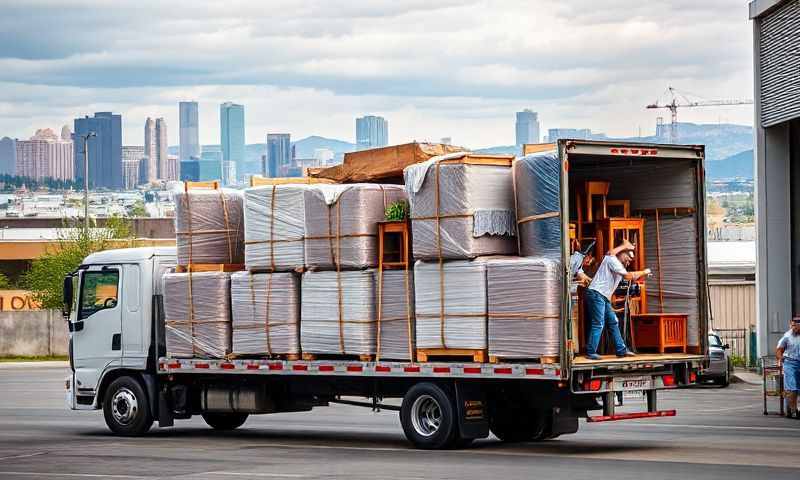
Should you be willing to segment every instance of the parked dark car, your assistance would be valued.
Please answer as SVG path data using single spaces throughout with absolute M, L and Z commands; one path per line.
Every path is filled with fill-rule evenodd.
M 733 367 L 729 352 L 730 348 L 728 344 L 724 344 L 719 336 L 713 332 L 708 335 L 709 345 L 709 364 L 708 368 L 701 371 L 699 380 L 702 382 L 710 381 L 722 387 L 727 387 L 730 383 L 730 377 Z

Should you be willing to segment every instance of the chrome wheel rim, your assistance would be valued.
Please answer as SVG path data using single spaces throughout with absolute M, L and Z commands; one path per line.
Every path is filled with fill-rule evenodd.
M 422 395 L 416 399 L 412 405 L 411 412 L 411 418 L 414 429 L 420 436 L 429 437 L 433 435 L 439 430 L 442 420 L 442 411 L 438 401 L 430 395 Z
M 112 414 L 116 422 L 123 425 L 128 425 L 136 418 L 138 411 L 138 401 L 132 391 L 125 387 L 118 390 L 114 395 L 111 402 Z

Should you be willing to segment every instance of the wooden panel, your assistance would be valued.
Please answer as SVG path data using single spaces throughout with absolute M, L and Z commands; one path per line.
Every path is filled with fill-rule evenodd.
M 555 150 L 557 147 L 556 143 L 542 143 L 540 144 L 524 144 L 522 150 L 522 154 L 526 155 L 543 152 Z
M 271 178 L 254 175 L 250 179 L 250 187 L 269 185 L 301 184 L 331 184 L 335 183 L 334 181 L 326 178 L 302 177 L 291 177 Z

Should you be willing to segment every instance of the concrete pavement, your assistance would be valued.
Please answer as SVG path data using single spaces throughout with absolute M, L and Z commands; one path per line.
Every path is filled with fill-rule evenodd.
M 725 389 L 706 387 L 661 393 L 660 408 L 677 408 L 677 418 L 582 425 L 579 433 L 547 442 L 509 445 L 492 438 L 479 441 L 471 449 L 440 452 L 419 451 L 408 448 L 395 412 L 376 413 L 356 407 L 337 405 L 308 412 L 251 417 L 241 430 L 225 433 L 210 431 L 200 418 L 176 422 L 176 428 L 154 430 L 145 438 L 122 438 L 109 436 L 100 412 L 71 412 L 63 409 L 65 369 L 32 367 L 0 370 L 0 479 L 52 479 L 91 476 L 95 478 L 184 478 L 188 479 L 299 478 L 395 479 L 448 478 L 466 479 L 601 478 L 653 480 L 658 478 L 797 479 L 796 469 L 783 467 L 793 462 L 800 439 L 800 421 L 762 415 L 760 388 L 740 383 Z M 628 408 L 643 409 L 641 401 L 626 400 Z

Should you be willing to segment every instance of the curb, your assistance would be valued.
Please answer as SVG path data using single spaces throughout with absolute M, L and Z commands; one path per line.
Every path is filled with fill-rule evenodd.
M 748 372 L 733 372 L 731 375 L 731 383 L 742 383 L 750 385 L 762 385 L 762 381 L 761 377 L 756 374 Z
M 5 369 L 13 369 L 36 368 L 69 368 L 69 361 L 59 361 L 26 361 L 4 362 L 0 362 L 0 370 Z

